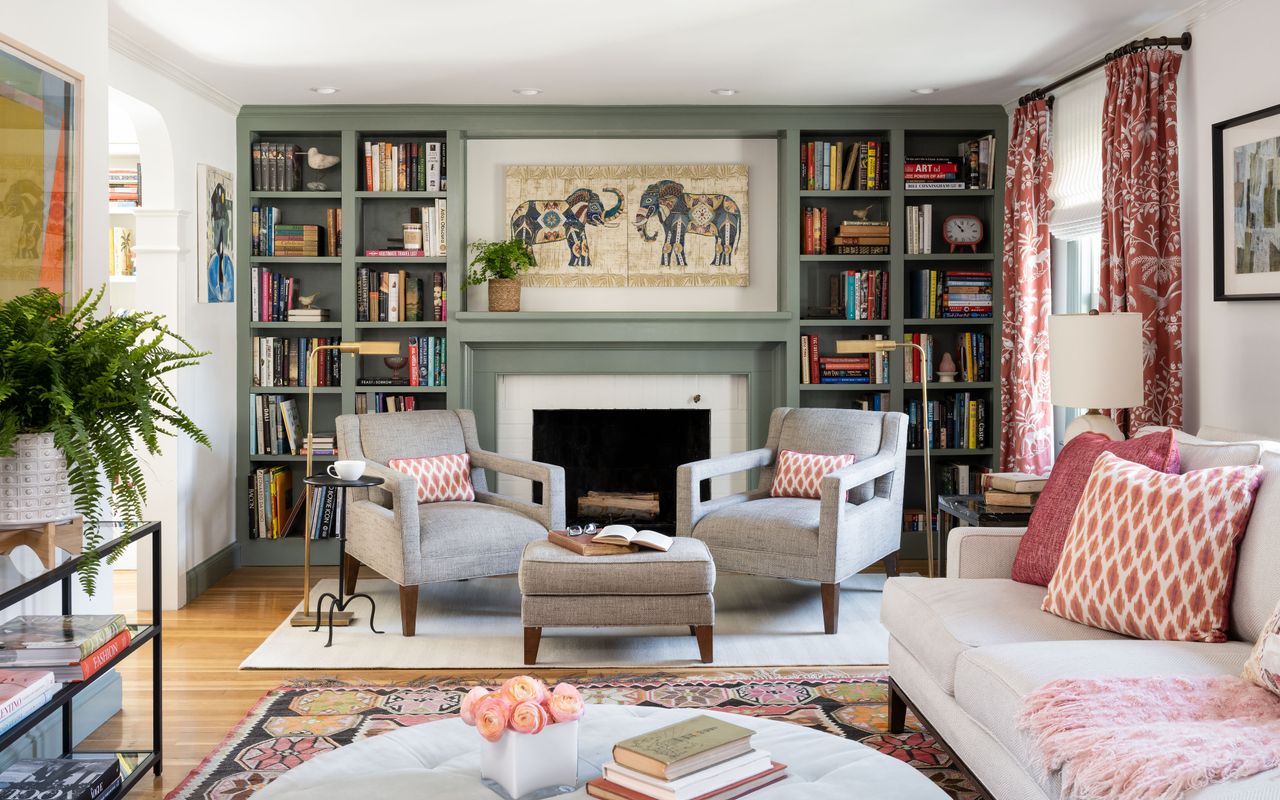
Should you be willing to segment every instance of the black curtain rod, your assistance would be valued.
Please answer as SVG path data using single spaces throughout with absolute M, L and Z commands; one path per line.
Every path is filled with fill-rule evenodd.
M 1192 37 L 1190 32 L 1184 32 L 1180 36 L 1137 39 L 1128 43 L 1093 62 L 1051 83 L 1023 95 L 1018 101 L 1020 106 L 1037 99 L 1045 99 L 1050 109 L 1053 104 L 1053 97 L 1048 93 L 1091 72 L 1102 67 L 1115 58 L 1149 48 L 1179 45 L 1183 51 L 1191 49 Z

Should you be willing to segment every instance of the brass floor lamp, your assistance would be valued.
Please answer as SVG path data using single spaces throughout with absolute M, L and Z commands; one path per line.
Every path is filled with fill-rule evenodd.
M 400 354 L 400 343 L 380 341 L 342 342 L 335 345 L 322 345 L 312 348 L 308 356 L 307 379 L 307 395 L 308 399 L 305 472 L 308 477 L 313 474 L 314 391 L 316 380 L 318 357 L 321 351 L 330 350 L 358 355 L 379 356 L 391 356 Z M 304 525 L 304 570 L 302 610 L 291 617 L 291 625 L 295 627 L 314 626 L 317 618 L 310 610 L 309 599 L 311 586 L 310 568 L 312 509 L 312 489 L 306 486 Z M 333 625 L 349 625 L 353 615 L 349 612 L 338 612 L 333 615 Z
M 929 420 L 927 385 L 929 375 L 932 370 L 928 354 L 924 347 L 914 342 L 902 342 L 892 339 L 853 339 L 836 341 L 836 350 L 837 354 L 876 354 L 893 351 L 901 347 L 912 347 L 920 352 L 921 360 L 922 417 L 924 473 L 925 480 L 926 544 L 929 578 L 935 577 L 935 555 L 933 513 L 934 491 L 931 475 L 931 459 L 930 450 L 931 428 Z

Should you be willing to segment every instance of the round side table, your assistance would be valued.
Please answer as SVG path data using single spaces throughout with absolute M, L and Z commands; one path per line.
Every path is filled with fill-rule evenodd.
M 369 594 L 360 593 L 344 596 L 344 577 L 341 573 L 342 566 L 345 562 L 345 525 L 346 491 L 352 488 L 367 488 L 383 484 L 384 480 L 380 477 L 364 475 L 354 480 L 348 480 L 335 477 L 327 473 L 321 473 L 307 477 L 303 480 L 308 487 L 339 489 L 343 491 L 342 506 L 343 512 L 335 521 L 335 532 L 339 545 L 339 567 L 338 590 L 336 594 L 327 592 L 318 597 L 316 608 L 316 621 L 313 633 L 320 630 L 324 604 L 327 600 L 330 604 L 328 610 L 328 640 L 325 646 L 332 646 L 334 625 L 334 614 L 345 610 L 352 600 L 363 598 L 370 602 L 370 630 L 377 634 L 383 633 L 374 627 L 375 602 Z

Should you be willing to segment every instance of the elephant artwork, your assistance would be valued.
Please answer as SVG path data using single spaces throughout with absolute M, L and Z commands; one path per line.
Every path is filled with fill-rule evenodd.
M 689 233 L 715 238 L 710 266 L 732 266 L 732 259 L 737 250 L 742 231 L 742 213 L 736 201 L 726 194 L 686 192 L 683 184 L 667 178 L 651 184 L 643 191 L 634 221 L 637 230 L 646 242 L 658 241 L 659 233 L 653 230 L 655 224 L 660 225 L 662 242 L 660 266 L 687 266 L 686 237 Z
M 616 221 L 624 212 L 624 194 L 616 188 L 604 187 L 601 193 L 614 195 L 615 201 L 607 210 L 599 193 L 587 188 L 577 188 L 563 200 L 526 200 L 517 205 L 511 216 L 510 227 L 512 238 L 520 239 L 531 246 L 562 241 L 567 244 L 570 267 L 592 267 L 587 226 L 617 227 L 620 223 Z

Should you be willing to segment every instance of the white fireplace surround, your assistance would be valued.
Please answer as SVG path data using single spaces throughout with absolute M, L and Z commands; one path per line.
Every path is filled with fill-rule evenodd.
M 534 410 L 591 409 L 704 409 L 710 411 L 710 456 L 715 457 L 747 449 L 747 376 L 737 374 L 693 375 L 589 374 L 508 374 L 497 376 L 497 450 L 506 456 L 532 459 Z M 500 492 L 527 499 L 531 498 L 531 483 L 524 479 L 501 475 L 498 488 Z M 746 490 L 746 475 L 741 474 L 712 480 L 712 496 Z

